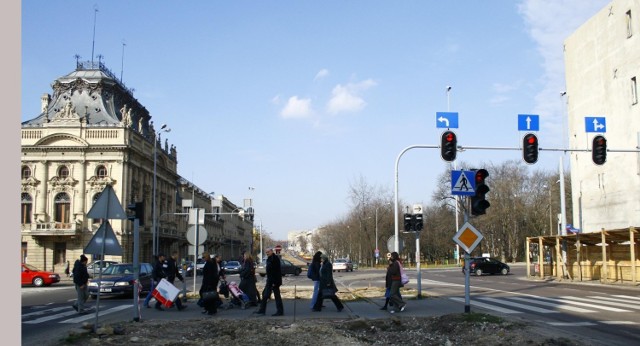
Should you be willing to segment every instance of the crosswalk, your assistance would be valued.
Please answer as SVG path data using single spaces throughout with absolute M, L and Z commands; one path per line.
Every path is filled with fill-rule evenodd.
M 583 314 L 591 320 L 587 321 L 564 322 L 560 321 L 550 321 L 545 323 L 556 326 L 591 326 L 599 324 L 612 325 L 636 325 L 640 323 L 623 319 L 614 321 L 609 320 L 593 321 L 593 317 L 604 311 L 616 313 L 618 317 L 628 316 L 635 317 L 640 309 L 640 296 L 624 295 L 617 295 L 605 296 L 601 295 L 544 297 L 532 295 L 491 297 L 487 296 L 475 295 L 471 297 L 470 305 L 484 309 L 505 314 L 514 314 L 535 313 L 549 316 L 569 312 L 576 314 Z M 464 297 L 449 297 L 449 299 L 458 302 L 465 303 Z
M 38 324 L 53 321 L 57 323 L 66 323 L 64 324 L 80 323 L 94 319 L 95 319 L 95 309 L 90 309 L 87 314 L 78 314 L 71 306 L 67 305 L 68 306 L 56 307 L 38 307 L 34 308 L 35 311 L 22 314 L 22 324 Z M 126 309 L 132 309 L 131 304 L 124 304 L 111 307 L 101 307 L 98 313 L 99 317 L 111 314 Z

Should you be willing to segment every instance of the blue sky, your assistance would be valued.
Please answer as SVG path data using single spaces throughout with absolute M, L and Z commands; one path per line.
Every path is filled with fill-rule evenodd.
M 53 80 L 75 70 L 75 53 L 91 61 L 94 18 L 96 14 L 95 54 L 104 56 L 102 61 L 134 91 L 134 96 L 149 110 L 155 124 L 166 123 L 172 130 L 163 137 L 178 148 L 178 172 L 206 191 L 224 195 L 240 206 L 244 198 L 253 198 L 257 221 L 276 238 L 285 238 L 288 231 L 317 228 L 348 213 L 348 189 L 362 177 L 370 184 L 393 191 L 395 159 L 403 149 L 412 145 L 438 145 L 442 129 L 436 129 L 435 113 L 448 110 L 446 87 L 451 86 L 449 110 L 459 113 L 458 145 L 468 146 L 518 147 L 523 133 L 517 130 L 517 114 L 540 114 L 540 147 L 566 147 L 563 97 L 559 95 L 564 90 L 563 39 L 610 2 L 605 0 L 439 1 L 206 1 L 181 2 L 159 1 L 26 1 L 22 2 L 22 54 L 21 121 L 31 119 L 39 114 L 41 94 L 50 93 Z M 399 172 L 399 197 L 407 203 L 428 203 L 438 175 L 448 168 L 436 149 L 413 149 L 402 156 Z M 521 151 L 490 151 L 470 150 L 458 154 L 458 159 L 473 165 L 521 158 Z M 539 161 L 529 169 L 557 170 L 559 153 L 541 151 Z

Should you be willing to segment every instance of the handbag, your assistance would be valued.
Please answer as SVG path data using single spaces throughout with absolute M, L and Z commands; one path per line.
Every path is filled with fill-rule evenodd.
M 335 295 L 336 291 L 334 289 L 329 287 L 330 288 L 323 288 L 321 292 L 323 298 L 324 297 L 330 297 Z
M 401 278 L 401 283 L 404 285 L 408 284 L 410 280 L 408 276 L 405 272 L 403 267 L 401 263 L 398 260 L 399 268 L 400 266 Z
M 217 300 L 219 299 L 219 295 L 218 292 L 214 291 L 207 291 L 202 293 L 202 298 L 203 303 L 210 300 Z

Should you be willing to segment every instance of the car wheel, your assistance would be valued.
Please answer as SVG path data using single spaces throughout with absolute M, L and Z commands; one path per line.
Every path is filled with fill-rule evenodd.
M 33 282 L 33 285 L 40 287 L 44 285 L 44 280 L 40 277 L 35 277 L 32 282 Z
M 293 274 L 296 276 L 299 276 L 301 274 L 301 270 L 297 271 Z
M 507 268 L 503 268 L 501 271 L 502 276 L 503 275 L 507 275 L 509 271 Z
M 476 269 L 475 271 L 475 275 L 477 276 L 481 276 L 483 272 L 482 273 L 482 269 Z

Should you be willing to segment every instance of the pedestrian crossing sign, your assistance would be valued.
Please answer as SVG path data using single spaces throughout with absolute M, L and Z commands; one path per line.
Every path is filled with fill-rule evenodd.
M 452 170 L 451 173 L 451 195 L 471 196 L 475 196 L 475 185 L 474 172 L 461 170 L 460 171 Z

